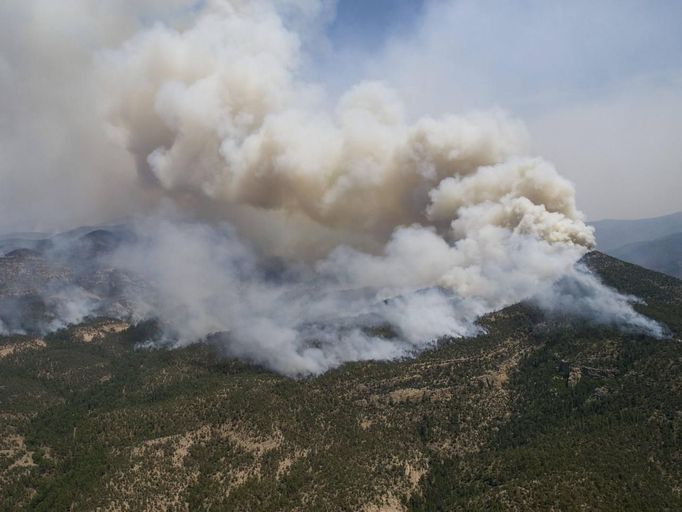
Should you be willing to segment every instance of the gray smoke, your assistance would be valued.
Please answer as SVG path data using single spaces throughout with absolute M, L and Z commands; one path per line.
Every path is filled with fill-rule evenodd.
M 348 361 L 400 358 L 418 353 L 444 337 L 461 338 L 482 332 L 476 321 L 482 315 L 524 300 L 533 301 L 549 314 L 556 313 L 660 336 L 664 335 L 660 326 L 632 310 L 633 299 L 604 286 L 596 277 L 574 262 L 585 250 L 554 245 L 533 236 L 512 233 L 506 228 L 492 227 L 485 236 L 484 253 L 467 239 L 447 245 L 434 231 L 415 226 L 397 230 L 381 255 L 372 255 L 344 245 L 316 262 L 284 261 L 263 256 L 230 225 L 181 220 L 168 213 L 145 219 L 136 225 L 137 242 L 121 247 L 111 263 L 150 285 L 145 294 L 135 294 L 133 310 L 140 318 L 160 318 L 165 336 L 158 344 L 179 346 L 208 338 L 220 345 L 226 355 L 252 361 L 288 375 L 317 374 Z
M 602 284 L 599 279 L 582 264 L 577 264 L 572 270 L 547 289 L 538 291 L 532 300 L 537 305 L 550 314 L 560 314 L 564 316 L 586 319 L 598 324 L 608 325 L 637 332 L 643 332 L 657 338 L 665 337 L 668 333 L 660 324 L 638 313 L 633 309 L 632 305 L 644 303 L 641 299 L 630 295 L 624 295 Z
M 627 299 L 605 288 L 597 280 L 573 266 L 594 244 L 594 236 L 575 204 L 574 187 L 547 162 L 528 153 L 528 136 L 522 123 L 499 111 L 408 120 L 400 99 L 384 84 L 366 81 L 352 87 L 336 101 L 327 96 L 322 85 L 301 79 L 306 42 L 319 36 L 319 24 L 329 17 L 330 3 L 316 0 L 212 0 L 196 5 L 177 1 L 162 9 L 161 2 L 69 2 L 9 2 L 0 12 L 29 31 L 31 36 L 3 41 L 0 89 L 12 121 L 25 130 L 18 134 L 2 125 L 0 143 L 9 156 L 0 177 L 10 185 L 0 195 L 15 219 L 28 214 L 18 203 L 37 188 L 51 191 L 51 199 L 37 203 L 31 213 L 51 220 L 56 210 L 65 222 L 109 220 L 124 213 L 136 215 L 135 240 L 124 243 L 102 264 L 129 277 L 113 304 L 101 304 L 108 295 L 70 281 L 51 294 L 55 328 L 105 311 L 138 319 L 158 318 L 167 344 L 180 345 L 208 338 L 218 341 L 228 355 L 248 359 L 290 375 L 322 372 L 346 361 L 399 358 L 423 349 L 443 336 L 460 337 L 478 333 L 475 320 L 483 314 L 541 295 L 548 308 L 565 308 L 598 321 L 633 326 L 658 334 L 657 326 L 634 312 Z M 140 25 L 141 13 L 166 13 L 154 25 Z M 40 80 L 50 76 L 74 76 L 72 84 Z M 62 41 L 54 26 L 69 30 L 77 37 Z M 17 87 L 18 79 L 31 81 L 27 91 Z M 29 151 L 38 139 L 44 151 Z

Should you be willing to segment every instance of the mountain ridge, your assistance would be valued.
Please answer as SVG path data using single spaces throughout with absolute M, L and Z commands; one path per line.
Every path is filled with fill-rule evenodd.
M 610 252 L 613 256 L 625 261 L 643 266 L 647 268 L 653 269 L 682 279 L 682 232 L 643 242 L 637 242 L 618 247 Z
M 641 219 L 607 219 L 589 222 L 596 229 L 597 243 L 597 249 L 606 252 L 628 244 L 651 240 L 675 233 L 682 232 L 682 211 L 661 216 Z
M 597 249 L 617 258 L 654 270 L 678 277 L 682 277 L 682 212 L 677 212 L 669 215 L 644 219 L 626 220 L 617 220 L 611 219 L 589 223 L 596 228 Z

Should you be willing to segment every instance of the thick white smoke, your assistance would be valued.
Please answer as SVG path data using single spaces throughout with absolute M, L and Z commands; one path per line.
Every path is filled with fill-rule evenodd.
M 88 180 L 130 196 L 131 212 L 157 211 L 159 203 L 171 202 L 173 214 L 158 214 L 137 223 L 138 241 L 115 253 L 113 264 L 152 285 L 147 292 L 132 295 L 133 314 L 140 318 L 158 317 L 172 343 L 190 343 L 216 334 L 229 355 L 248 359 L 290 375 L 319 373 L 347 361 L 404 357 L 444 336 L 459 337 L 476 333 L 475 319 L 483 314 L 544 293 L 547 304 L 556 304 L 557 282 L 577 275 L 573 265 L 595 242 L 575 203 L 573 186 L 546 161 L 527 155 L 527 132 L 521 123 L 498 111 L 407 120 L 400 100 L 387 86 L 374 82 L 360 83 L 345 93 L 332 108 L 322 85 L 301 79 L 306 37 L 315 37 L 315 21 L 325 18 L 330 6 L 316 0 L 210 0 L 183 12 L 182 22 L 169 21 L 142 28 L 121 43 L 93 50 L 86 80 L 92 88 L 84 98 L 98 103 L 79 107 L 99 112 L 111 147 L 119 143 L 135 164 L 136 180 L 124 167 L 113 169 L 110 161 L 88 168 Z M 581 274 L 578 280 L 594 297 L 577 313 L 651 329 L 624 299 Z M 75 303 L 67 308 L 68 317 L 83 317 Z M 377 333 L 388 326 L 396 336 L 390 339 Z
M 227 355 L 252 361 L 288 375 L 317 374 L 348 361 L 401 358 L 417 353 L 445 336 L 456 338 L 474 335 L 481 331 L 475 320 L 484 314 L 528 299 L 550 314 L 561 314 L 663 336 L 662 327 L 632 310 L 633 299 L 604 286 L 595 276 L 574 263 L 585 251 L 580 246 L 549 243 L 533 235 L 517 234 L 504 227 L 488 226 L 475 235 L 450 245 L 432 229 L 415 226 L 397 229 L 379 256 L 345 246 L 339 247 L 328 256 L 313 263 L 293 262 L 283 266 L 280 261 L 262 258 L 230 225 L 183 221 L 168 213 L 140 221 L 136 226 L 137 240 L 131 245 L 123 245 L 110 261 L 114 266 L 142 279 L 148 286 L 130 296 L 137 319 L 160 318 L 165 334 L 160 344 L 181 345 L 208 338 L 219 344 Z
M 220 2 L 213 2 L 189 29 L 181 32 L 161 25 L 139 34 L 104 60 L 111 88 L 108 92 L 110 119 L 120 129 L 138 165 L 139 174 L 185 204 L 221 210 L 245 205 L 286 215 L 298 240 L 301 230 L 333 230 L 334 236 L 315 251 L 319 254 L 344 241 L 378 252 L 397 227 L 418 223 L 436 228 L 439 234 L 460 239 L 482 224 L 504 227 L 520 233 L 536 235 L 548 241 L 590 246 L 594 240 L 574 205 L 573 186 L 558 176 L 551 165 L 539 159 L 522 158 L 527 146 L 524 126 L 496 112 L 406 122 L 400 100 L 380 83 L 360 83 L 341 97 L 333 112 L 327 112 L 316 98 L 321 87 L 298 81 L 297 67 L 301 59 L 299 37 L 285 27 L 273 2 Z M 301 243 L 286 249 L 301 253 Z

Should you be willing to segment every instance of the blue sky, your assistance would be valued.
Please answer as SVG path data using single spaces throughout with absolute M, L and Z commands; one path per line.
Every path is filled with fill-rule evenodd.
M 682 70 L 682 2 L 675 0 L 601 0 L 597 1 L 509 0 L 485 1 L 459 0 L 426 2 L 419 0 L 340 0 L 337 6 L 337 15 L 328 32 L 333 43 L 340 48 L 351 47 L 371 55 L 392 44 L 418 47 L 441 58 L 439 69 L 432 69 L 430 74 L 451 71 L 458 82 L 473 86 L 485 79 L 492 100 L 523 108 L 532 97 L 545 96 L 548 91 L 565 96 L 607 94 L 621 84 L 644 76 L 663 81 Z
M 369 1 L 357 0 L 339 0 L 336 9 L 336 15 L 329 29 L 329 36 L 337 44 L 348 44 L 353 42 L 366 48 L 375 49 L 381 46 L 386 38 L 391 34 L 405 30 L 411 30 L 424 12 L 425 4 L 422 0 L 373 0 Z

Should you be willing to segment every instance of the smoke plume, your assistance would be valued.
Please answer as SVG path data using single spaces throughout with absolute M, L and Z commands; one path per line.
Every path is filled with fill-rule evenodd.
M 108 220 L 124 213 L 135 215 L 134 237 L 107 257 L 106 264 L 149 285 L 143 289 L 126 289 L 127 314 L 136 319 L 159 318 L 168 343 L 175 345 L 211 338 L 229 355 L 250 360 L 290 375 L 322 372 L 346 361 L 403 357 L 426 347 L 442 336 L 462 337 L 476 333 L 478 316 L 538 296 L 547 308 L 561 307 L 602 322 L 625 324 L 655 332 L 657 326 L 635 313 L 627 299 L 609 290 L 574 264 L 594 245 L 594 236 L 576 206 L 573 186 L 546 161 L 528 153 L 528 135 L 522 123 L 497 110 L 408 120 L 400 99 L 383 83 L 363 81 L 334 100 L 320 84 L 305 78 L 306 46 L 320 37 L 319 29 L 333 6 L 317 0 L 217 0 L 165 9 L 167 19 L 142 26 L 133 9 L 156 13 L 162 3 L 103 2 L 80 13 L 84 3 L 73 0 L 56 9 L 74 32 L 72 46 L 59 50 L 77 75 L 71 84 L 56 84 L 47 92 L 37 83 L 20 95 L 13 84 L 17 77 L 41 77 L 55 35 L 36 18 L 48 8 L 46 2 L 12 3 L 2 9 L 35 29 L 35 48 L 21 47 L 22 52 L 36 55 L 38 64 L 11 63 L 5 54 L 0 79 L 3 95 L 23 104 L 39 99 L 43 117 L 11 109 L 30 135 L 42 137 L 38 124 L 51 131 L 61 122 L 69 138 L 60 139 L 25 165 L 34 184 L 51 167 L 45 187 L 54 182 L 56 199 L 38 202 L 41 215 L 83 197 L 64 219 Z M 99 308 L 92 297 L 71 291 L 56 315 L 67 323 Z M 21 162 L 14 149 L 1 178 L 17 181 L 14 192 L 26 186 L 13 169 Z M 31 142 L 26 134 L 9 135 L 3 126 L 3 144 L 25 151 Z M 117 21 L 97 36 L 88 31 L 80 46 L 80 20 L 102 28 L 104 18 Z M 579 303 L 565 297 L 589 297 Z M 68 120 L 70 106 L 78 121 Z

